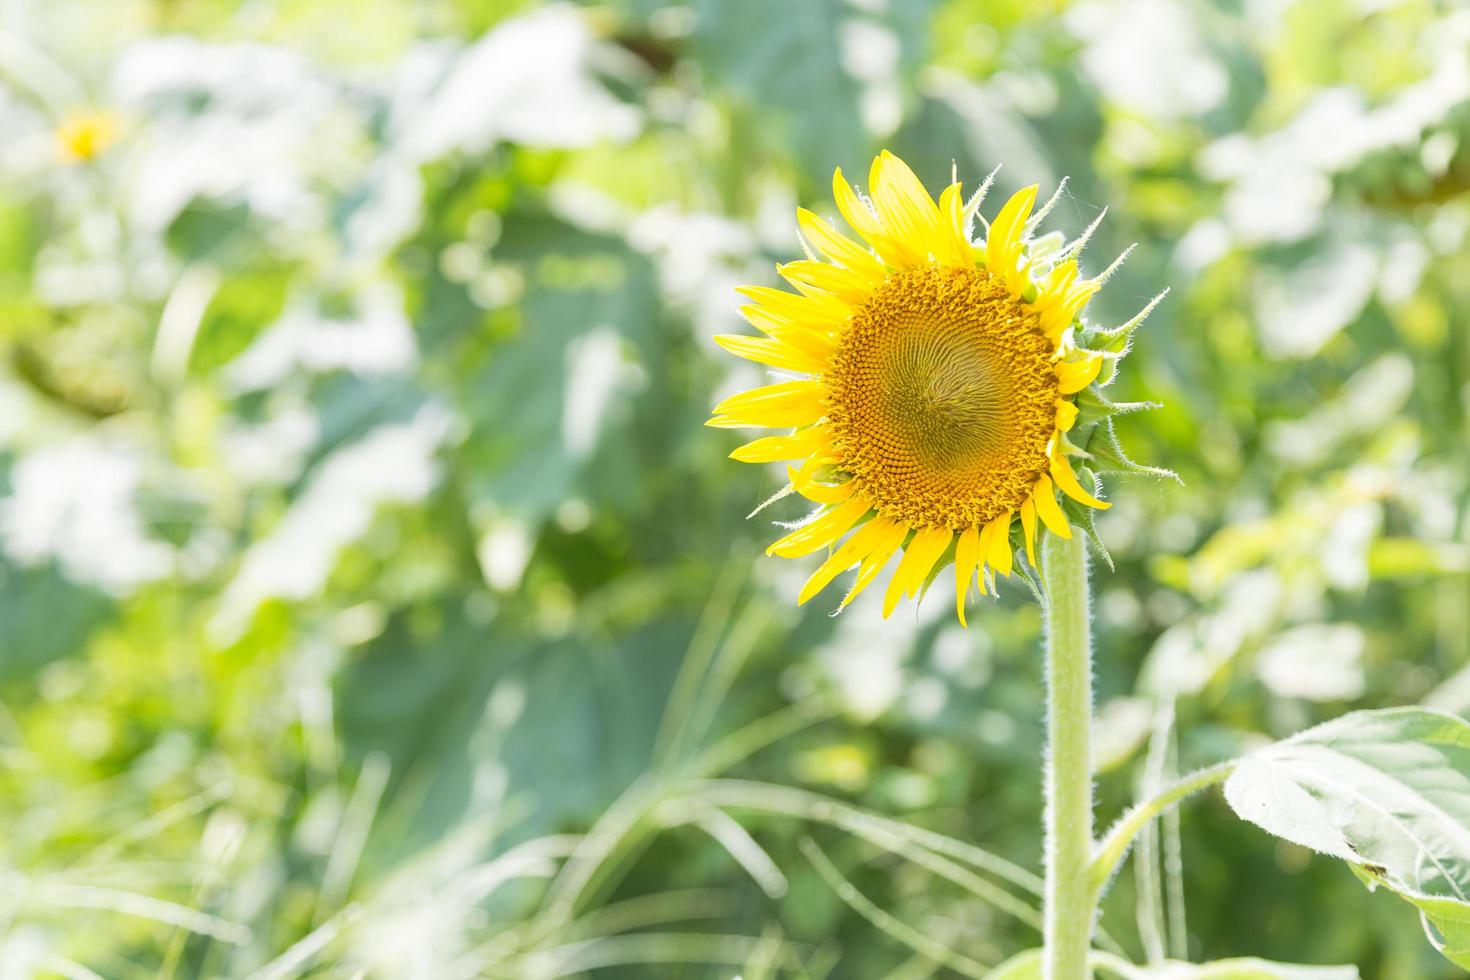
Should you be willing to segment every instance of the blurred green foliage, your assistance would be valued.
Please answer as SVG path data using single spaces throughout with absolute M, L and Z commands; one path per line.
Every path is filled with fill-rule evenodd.
M 701 425 L 715 399 L 757 378 L 708 340 L 738 327 L 731 286 L 773 280 L 773 263 L 796 256 L 795 205 L 826 213 L 832 167 L 860 177 L 877 147 L 893 148 L 935 189 L 955 167 L 970 187 L 1001 162 L 997 192 L 1071 177 L 1055 221 L 1073 232 L 1111 208 L 1088 254 L 1094 273 L 1131 241 L 1140 246 L 1089 312 L 1122 323 L 1165 285 L 1173 292 L 1142 330 L 1115 397 L 1166 405 L 1119 424 L 1133 455 L 1177 469 L 1184 485 L 1119 482 L 1098 528 L 1117 565 L 1098 569 L 1100 815 L 1110 821 L 1145 784 L 1355 708 L 1417 703 L 1470 712 L 1470 331 L 1470 19 L 1457 5 L 1420 0 L 1078 0 L 708 0 L 544 6 L 523 0 L 20 0 L 0 24 L 0 977 L 216 977 L 918 977 L 972 975 L 1036 944 L 1040 728 L 1037 608 L 1021 586 L 973 613 L 966 633 L 937 600 L 884 624 L 873 608 L 793 607 L 802 571 L 759 555 L 791 501 L 744 519 L 782 480 L 725 460 L 734 439 Z M 1450 977 L 1406 904 L 1366 892 L 1346 869 L 1238 822 L 1216 793 L 1163 824 L 1154 851 L 1172 859 L 1127 869 L 1105 899 L 1103 926 L 1122 952 L 1348 964 L 1370 977 Z M 89 159 L 67 159 L 57 132 L 101 118 L 117 137 Z

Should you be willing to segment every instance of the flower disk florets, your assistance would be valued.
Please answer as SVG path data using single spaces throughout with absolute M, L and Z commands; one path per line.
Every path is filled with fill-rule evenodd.
M 893 274 L 854 313 L 825 374 L 833 441 L 847 470 L 879 514 L 919 528 L 941 526 L 956 531 L 1017 511 L 1049 468 L 1048 445 L 1055 432 L 1058 381 L 1051 362 L 1055 347 L 1041 331 L 1040 319 L 984 269 L 931 266 Z

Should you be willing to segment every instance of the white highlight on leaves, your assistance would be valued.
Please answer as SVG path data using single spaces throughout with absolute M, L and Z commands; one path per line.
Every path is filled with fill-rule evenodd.
M 1273 422 L 1266 429 L 1266 443 L 1273 455 L 1298 467 L 1320 464 L 1333 452 L 1350 441 L 1378 431 L 1399 413 L 1411 393 L 1415 375 L 1412 361 L 1401 353 L 1392 353 L 1380 357 L 1348 378 L 1336 396 L 1319 404 L 1309 415 L 1296 419 L 1284 419 Z
M 953 614 L 953 596 L 952 592 L 947 602 L 937 595 L 920 604 L 908 615 L 896 615 L 886 620 L 881 617 L 881 602 L 853 602 L 836 618 L 837 628 L 827 644 L 818 651 L 818 657 L 853 714 L 860 719 L 876 718 L 904 693 L 908 683 L 905 663 L 909 658 L 916 633 L 920 632 L 914 621 L 927 622 L 946 613 Z M 796 588 L 808 572 L 797 568 Z M 837 600 L 818 600 L 828 602 L 829 608 L 836 608 Z M 845 588 L 851 575 L 838 581 Z
M 1181 623 L 1166 630 L 1157 640 L 1144 665 L 1139 687 L 1163 700 L 1192 695 L 1202 690 L 1213 675 L 1238 654 L 1247 642 L 1262 637 L 1275 620 L 1287 600 L 1281 580 L 1273 571 L 1262 569 L 1237 575 L 1226 585 L 1219 610 L 1196 621 Z
M 490 522 L 477 543 L 476 554 L 485 581 L 492 589 L 503 592 L 513 591 L 518 585 L 532 554 L 534 543 L 527 527 L 520 521 L 512 517 L 498 517 Z
M 654 258 L 662 290 L 671 302 L 694 306 L 693 322 L 703 324 L 702 339 L 721 330 L 738 331 L 740 322 L 729 298 L 734 288 L 747 280 L 749 272 L 743 265 L 756 247 L 756 240 L 747 227 L 720 215 L 702 212 L 684 212 L 671 205 L 660 205 L 642 213 L 629 226 L 627 236 L 630 246 Z M 781 248 L 796 249 L 790 216 L 795 204 L 782 199 L 780 221 Z
M 400 144 L 410 157 L 420 160 L 437 158 L 456 150 L 479 153 L 501 139 L 539 147 L 582 148 L 604 139 L 627 140 L 638 133 L 640 118 L 632 108 L 614 99 L 593 77 L 588 68 L 596 47 L 584 17 L 571 5 L 557 4 L 502 24 L 463 52 L 451 55 L 443 45 L 420 52 L 419 75 L 426 76 L 437 58 L 439 77 L 428 82 L 428 90 L 396 117 Z
M 1248 244 L 1294 241 L 1320 230 L 1332 176 L 1375 150 L 1412 145 L 1421 139 L 1426 128 L 1445 118 L 1454 105 L 1470 97 L 1470 60 L 1464 57 L 1465 44 L 1470 40 L 1470 12 L 1462 11 L 1439 22 L 1433 39 L 1435 68 L 1429 78 L 1400 90 L 1390 102 L 1369 109 L 1358 89 L 1344 86 L 1318 92 L 1286 125 L 1257 139 L 1235 133 L 1208 146 L 1197 160 L 1203 175 L 1231 184 L 1225 195 L 1225 216 L 1238 240 Z M 1432 141 L 1422 149 L 1431 172 L 1445 150 Z
M 144 228 L 163 229 L 196 197 L 242 200 L 255 211 L 293 227 L 321 224 L 325 205 L 311 185 L 318 171 L 340 170 L 339 148 L 349 144 L 357 122 L 341 106 L 337 92 L 302 55 L 284 48 L 253 44 L 216 45 L 181 36 L 141 41 L 125 47 L 116 67 L 110 91 L 124 113 L 150 119 L 146 137 L 136 141 L 140 157 L 129 173 L 134 185 L 126 196 L 134 216 Z
M 566 353 L 567 382 L 561 419 L 561 438 L 566 453 L 572 460 L 583 460 L 591 453 L 605 424 L 612 399 L 627 374 L 622 354 L 622 342 L 617 330 L 602 324 L 569 344 Z
M 1275 695 L 1316 701 L 1348 701 L 1360 697 L 1366 689 L 1361 661 L 1367 643 L 1362 630 L 1350 624 L 1312 624 L 1292 628 L 1280 633 L 1263 648 L 1258 657 L 1258 673 L 1263 682 Z
M 893 31 L 879 23 L 861 17 L 843 21 L 839 28 L 839 40 L 843 69 L 861 85 L 859 105 L 865 128 L 871 134 L 881 137 L 893 134 L 902 120 L 902 98 L 899 79 L 900 44 Z
M 220 434 L 219 441 L 221 463 L 232 476 L 246 486 L 264 483 L 284 483 L 297 477 L 320 436 L 320 425 L 316 412 L 308 405 L 285 406 L 268 420 L 256 425 L 246 425 L 237 421 Z
M 11 473 L 12 494 L 0 502 L 0 540 L 11 557 L 27 565 L 54 559 L 68 578 L 121 595 L 173 572 L 175 551 L 167 544 L 150 536 L 134 504 L 143 481 L 145 460 L 138 451 L 81 437 L 38 449 L 20 459 Z
M 1282 271 L 1262 267 L 1257 273 L 1254 303 L 1263 345 L 1268 353 L 1280 357 L 1308 358 L 1314 355 L 1361 312 L 1373 295 L 1378 264 L 1375 254 L 1369 247 L 1354 243 L 1333 242 L 1300 266 Z
M 317 469 L 274 529 L 246 550 L 239 573 L 223 592 L 220 611 L 210 625 L 223 641 L 233 637 L 263 600 L 274 597 L 302 600 L 320 593 L 342 549 L 365 534 L 379 506 L 391 503 L 412 504 L 424 498 L 438 480 L 438 467 L 433 456 L 449 430 L 450 416 L 441 408 L 431 404 L 423 407 L 411 421 L 379 427 L 329 456 Z
M 409 370 L 418 359 L 415 338 L 405 312 L 402 294 L 395 286 L 377 282 L 360 290 L 354 298 L 355 314 L 350 317 L 335 317 L 323 310 L 320 297 L 303 297 L 294 301 L 277 321 L 226 368 L 226 377 L 238 393 L 276 387 L 298 368 L 313 372 L 344 370 L 366 376 L 398 374 Z
M 1114 101 L 1162 120 L 1176 120 L 1204 113 L 1218 106 L 1228 93 L 1229 78 L 1221 64 L 1206 50 L 1188 8 L 1169 0 L 1126 0 L 1120 3 L 1087 3 L 1072 10 L 1066 19 L 1074 34 L 1087 43 L 1080 62 L 1090 78 Z

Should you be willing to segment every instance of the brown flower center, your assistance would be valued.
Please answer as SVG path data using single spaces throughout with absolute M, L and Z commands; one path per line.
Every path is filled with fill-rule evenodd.
M 1048 467 L 1047 446 L 1054 433 L 1058 384 L 1051 362 L 1054 348 L 1041 331 L 1039 319 L 986 270 L 931 266 L 892 274 L 855 313 L 824 376 L 829 395 L 829 415 L 842 463 L 882 515 L 917 527 L 944 526 L 957 530 L 983 523 L 1020 506 Z

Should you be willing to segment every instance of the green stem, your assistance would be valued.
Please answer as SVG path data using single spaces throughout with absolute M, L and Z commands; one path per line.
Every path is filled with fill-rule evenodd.
M 1091 887 L 1095 892 L 1100 892 L 1121 862 L 1133 840 L 1151 821 L 1171 806 L 1193 793 L 1225 781 L 1238 765 L 1235 759 L 1197 771 L 1162 790 L 1151 798 L 1136 804 L 1122 816 L 1099 845 L 1089 871 Z
M 1094 891 L 1089 874 L 1093 829 L 1092 784 L 1089 741 L 1092 705 L 1090 614 L 1086 551 L 1080 537 L 1065 539 L 1050 535 L 1044 537 L 1042 571 L 1046 594 L 1046 647 L 1048 702 L 1045 831 L 1044 980 L 1085 980 L 1089 975 L 1088 958 L 1095 915 Z

